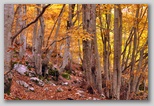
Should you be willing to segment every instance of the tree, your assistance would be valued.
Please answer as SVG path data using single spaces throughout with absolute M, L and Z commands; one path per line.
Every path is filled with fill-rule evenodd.
M 36 46 L 36 51 L 35 54 L 36 52 L 35 57 L 35 65 L 36 71 L 38 75 L 42 75 L 42 50 L 44 38 L 44 30 L 45 28 L 43 16 L 42 15 L 39 19 L 40 23 L 40 26 L 38 32 L 38 36 L 36 38 L 35 46 L 36 44 L 35 48 Z M 38 10 L 40 14 L 40 10 L 38 8 Z M 42 5 L 37 5 L 40 6 Z
M 26 52 L 26 38 L 25 34 L 26 34 L 24 30 L 20 35 L 20 41 L 21 47 L 20 45 L 20 50 L 19 54 L 21 59 L 23 58 Z M 19 8 L 19 13 L 20 19 L 19 17 L 20 20 L 19 21 L 20 25 L 18 26 L 22 27 L 26 25 L 26 20 L 23 21 L 22 18 L 22 16 L 26 15 L 26 6 L 23 6 L 23 8 L 19 7 L 20 9 Z
M 60 69 L 60 73 L 64 71 L 64 68 L 68 65 L 69 61 L 70 60 L 71 60 L 70 46 L 70 39 L 71 41 L 70 35 L 67 34 L 66 37 L 68 37 L 66 40 L 64 52 L 63 60 L 62 65 Z M 73 25 L 72 21 L 74 12 L 74 9 L 75 5 L 73 4 L 69 4 L 69 12 L 67 24 L 67 30 L 69 30 Z
M 83 13 L 83 29 L 87 31 L 89 33 L 89 37 L 90 35 L 94 36 L 94 41 L 94 43 L 92 43 L 93 41 L 89 40 L 83 40 L 83 69 L 85 70 L 85 74 L 88 85 L 89 86 L 93 88 L 98 88 L 96 89 L 100 92 L 98 93 L 102 93 L 102 80 L 100 67 L 99 56 L 97 46 L 96 28 L 96 13 L 95 15 L 96 8 L 95 4 L 92 5 L 88 4 L 84 4 L 82 5 Z M 93 46 L 92 44 L 94 44 L 94 54 L 93 51 L 92 46 Z M 97 55 L 95 57 L 95 59 L 93 55 Z M 94 66 L 91 64 L 94 63 Z
M 111 50 L 110 39 L 110 35 L 111 19 L 111 8 L 108 11 L 107 7 L 111 7 L 112 6 L 110 5 L 99 5 L 99 9 L 98 11 L 99 15 L 98 15 L 100 23 L 100 28 L 99 28 L 101 33 L 100 33 L 103 45 L 103 61 L 104 71 L 103 82 L 104 82 L 106 83 L 102 85 L 105 85 L 106 89 L 106 95 L 108 98 L 111 94 L 111 88 L 112 90 L 111 84 L 111 80 L 112 80 L 110 76 L 110 72 L 111 73 L 109 68 L 110 66 L 110 58 Z M 101 7 L 105 8 L 104 9 L 105 21 L 104 25 L 103 24 L 102 19 L 102 15 L 103 13 L 101 11 Z M 106 28 L 103 29 L 102 26 L 107 26 L 106 27 Z
M 10 72 L 11 68 L 11 51 L 8 51 L 11 46 L 11 40 L 12 34 L 11 29 L 13 21 L 14 15 L 14 5 L 12 4 L 5 4 L 4 7 L 4 45 L 5 43 L 4 48 L 4 55 L 5 53 L 4 58 L 4 75 L 5 73 L 4 78 L 4 90 L 5 92 L 9 89 L 11 82 L 12 81 L 8 80 L 12 78 L 12 74 L 11 73 L 9 74 L 6 72 Z M 8 74 L 5 74 L 6 73 Z
M 93 75 L 91 68 L 91 41 L 89 40 L 84 40 L 83 43 L 83 68 L 85 72 L 85 75 L 88 86 L 90 86 L 94 87 L 94 83 L 92 77 L 92 73 Z M 83 21 L 83 29 L 87 31 L 88 32 L 89 32 L 90 22 L 90 4 L 84 4 L 82 5 L 83 13 L 82 17 Z
M 94 57 L 95 61 L 95 67 L 96 81 L 96 88 L 97 88 L 99 93 L 102 93 L 102 77 L 100 65 L 100 60 L 98 50 L 97 40 L 96 27 L 96 13 L 95 15 L 96 11 L 96 6 L 97 5 L 93 4 L 91 6 L 91 23 L 92 29 L 91 27 L 91 32 L 94 36 L 94 49 L 95 59 Z
M 114 98 L 119 100 L 120 99 L 120 95 L 121 79 L 121 44 L 122 40 L 121 42 L 122 38 L 122 17 L 121 6 L 119 4 L 115 4 L 114 7 L 114 61 L 113 76 L 113 96 Z

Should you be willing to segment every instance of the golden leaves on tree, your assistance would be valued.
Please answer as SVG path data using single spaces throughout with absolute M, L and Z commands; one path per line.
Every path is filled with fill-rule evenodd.
M 77 40 L 80 39 L 84 41 L 86 40 L 90 40 L 93 39 L 93 34 L 88 33 L 87 31 L 82 29 L 82 28 L 75 27 L 71 27 L 67 32 L 68 35 L 73 37 L 73 38 Z

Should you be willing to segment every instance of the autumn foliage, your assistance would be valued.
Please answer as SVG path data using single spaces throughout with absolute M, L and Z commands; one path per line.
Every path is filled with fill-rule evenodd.
M 4 29 L 5 51 L 4 70 L 5 82 L 4 80 L 5 88 L 3 89 L 9 88 L 8 92 L 3 95 L 6 100 L 109 100 L 147 100 L 148 96 L 148 4 L 6 4 L 4 7 Z M 43 81 L 44 85 L 43 87 L 38 86 L 38 85 L 30 80 L 31 76 L 21 75 L 14 69 L 15 64 L 25 65 L 28 69 L 28 71 L 34 72 L 36 77 Z M 35 89 L 35 91 L 31 91 L 17 83 L 20 79 L 25 82 Z

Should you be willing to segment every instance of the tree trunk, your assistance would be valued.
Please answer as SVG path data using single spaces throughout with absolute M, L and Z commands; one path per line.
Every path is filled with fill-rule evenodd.
M 95 59 L 94 57 L 95 61 L 95 65 L 96 69 L 95 67 L 96 71 L 95 69 L 96 75 L 96 87 L 99 93 L 102 93 L 102 77 L 100 65 L 100 60 L 98 50 L 97 40 L 96 29 L 96 13 L 95 15 L 96 11 L 96 6 L 97 5 L 93 4 L 91 6 L 91 27 L 92 25 L 91 29 L 92 31 L 91 32 L 94 36 L 94 49 Z
M 100 62 L 99 57 L 97 44 L 96 29 L 96 6 L 94 3 L 93 5 L 89 4 L 84 4 L 82 5 L 83 13 L 83 29 L 87 31 L 90 34 L 94 35 L 92 40 L 84 40 L 83 43 L 83 68 L 85 72 L 85 75 L 88 87 L 91 86 L 89 87 L 96 88 L 100 94 L 101 92 L 102 94 L 102 79 L 100 67 Z
M 20 52 L 19 53 L 20 59 L 22 59 L 26 52 L 26 40 L 25 31 L 23 31 L 20 35 L 20 44 L 22 44 L 22 46 L 20 46 Z M 23 21 L 21 16 L 27 15 L 26 14 L 26 7 L 25 5 L 22 9 L 21 7 L 20 13 L 19 11 L 20 18 L 19 22 L 21 27 L 24 27 L 26 24 L 26 20 Z
M 11 52 L 8 52 L 9 47 L 11 47 L 11 36 L 12 38 L 11 29 L 14 17 L 14 5 L 12 4 L 4 4 L 4 55 L 5 53 L 4 58 L 4 73 L 9 72 L 11 69 Z M 4 77 L 4 92 L 8 92 L 6 91 L 10 89 L 11 82 L 12 81 L 8 80 L 12 78 L 12 74 L 10 72 L 9 74 L 5 74 Z
M 38 75 L 42 75 L 42 49 L 44 38 L 44 28 L 45 30 L 44 26 L 45 28 L 43 16 L 41 16 L 39 20 L 40 20 L 40 25 L 38 35 L 36 39 L 36 43 L 35 41 L 36 47 L 35 61 L 35 65 L 36 71 Z M 39 5 L 37 6 L 42 6 L 40 5 Z M 38 10 L 39 12 L 41 11 L 39 10 Z
M 120 5 L 116 4 L 114 7 L 114 63 L 113 78 L 113 97 L 118 100 L 120 99 L 120 95 L 121 79 L 121 48 L 122 32 L 122 16 L 121 9 Z
M 90 86 L 94 87 L 94 84 L 92 78 L 91 62 L 91 41 L 89 40 L 84 40 L 83 43 L 83 68 L 85 72 L 86 82 L 87 80 L 87 85 Z M 88 32 L 89 32 L 90 22 L 90 4 L 84 4 L 82 5 L 83 13 L 83 29 L 87 31 Z
M 35 63 L 35 59 L 36 55 L 35 57 L 36 51 L 36 41 L 37 43 L 36 39 L 38 34 L 38 20 L 34 25 L 33 33 L 32 40 L 32 49 L 33 59 L 34 61 L 33 62 Z M 39 14 L 39 12 L 36 8 L 35 10 L 37 15 Z
M 105 23 L 106 29 L 104 29 L 103 33 L 102 31 L 103 29 L 100 27 L 101 34 L 103 46 L 103 57 L 104 73 L 103 80 L 105 81 L 102 81 L 106 83 L 104 84 L 102 85 L 105 85 L 106 96 L 109 98 L 111 91 L 111 82 L 112 78 L 111 80 L 110 73 L 111 73 L 109 69 L 110 65 L 110 51 L 111 53 L 110 48 L 110 26 L 111 18 L 111 14 L 105 14 L 105 21 L 106 21 Z M 102 20 L 101 11 L 99 7 L 99 14 L 100 26 L 104 26 L 102 24 Z M 106 10 L 107 13 L 111 13 L 111 10 Z
M 137 50 L 137 27 L 135 26 L 139 26 L 138 25 L 137 19 L 134 24 L 135 28 L 134 26 L 133 28 L 134 32 L 133 47 L 132 55 L 131 59 L 131 63 L 130 76 L 129 87 L 130 85 L 129 89 L 130 87 L 130 92 L 128 94 L 129 98 L 127 99 L 131 99 L 132 98 L 134 93 L 135 93 L 135 89 L 136 89 L 134 85 L 134 79 L 135 75 L 134 77 L 135 63 L 136 59 L 135 55 Z M 135 19 L 136 18 L 138 18 L 139 12 L 139 8 L 137 8 L 136 13 Z
M 70 43 L 71 37 L 70 39 L 69 35 L 65 35 L 68 37 L 66 40 L 64 52 L 63 60 L 62 67 L 60 69 L 60 73 L 64 71 L 64 69 L 66 66 L 67 64 L 68 66 L 69 60 L 71 60 L 70 56 L 71 58 L 70 54 L 71 56 L 70 51 Z M 67 22 L 67 30 L 68 30 L 72 27 L 73 23 L 72 25 L 73 13 L 74 15 L 73 10 L 74 12 L 73 4 L 69 4 L 69 13 L 68 18 L 69 20 Z

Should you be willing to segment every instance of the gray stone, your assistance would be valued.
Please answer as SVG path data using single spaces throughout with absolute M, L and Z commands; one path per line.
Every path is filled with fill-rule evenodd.
M 29 92 L 30 91 L 34 91 L 34 88 L 32 87 L 28 87 Z
M 42 87 L 44 86 L 44 82 L 36 77 L 31 77 L 30 80 L 34 82 L 38 85 Z
M 29 77 L 35 77 L 36 75 L 37 74 L 33 71 L 29 71 L 28 74 Z
M 27 66 L 20 64 L 15 64 L 14 67 L 15 70 L 22 75 L 25 75 L 26 72 L 29 72 L 28 68 L 27 67 Z
M 62 92 L 65 91 L 61 88 L 57 88 L 57 92 Z
M 18 84 L 26 88 L 30 87 L 29 86 L 26 82 L 19 80 L 15 82 L 19 83 Z
M 62 81 L 62 85 L 66 85 L 66 87 L 69 83 L 68 82 L 64 82 L 64 84 Z

